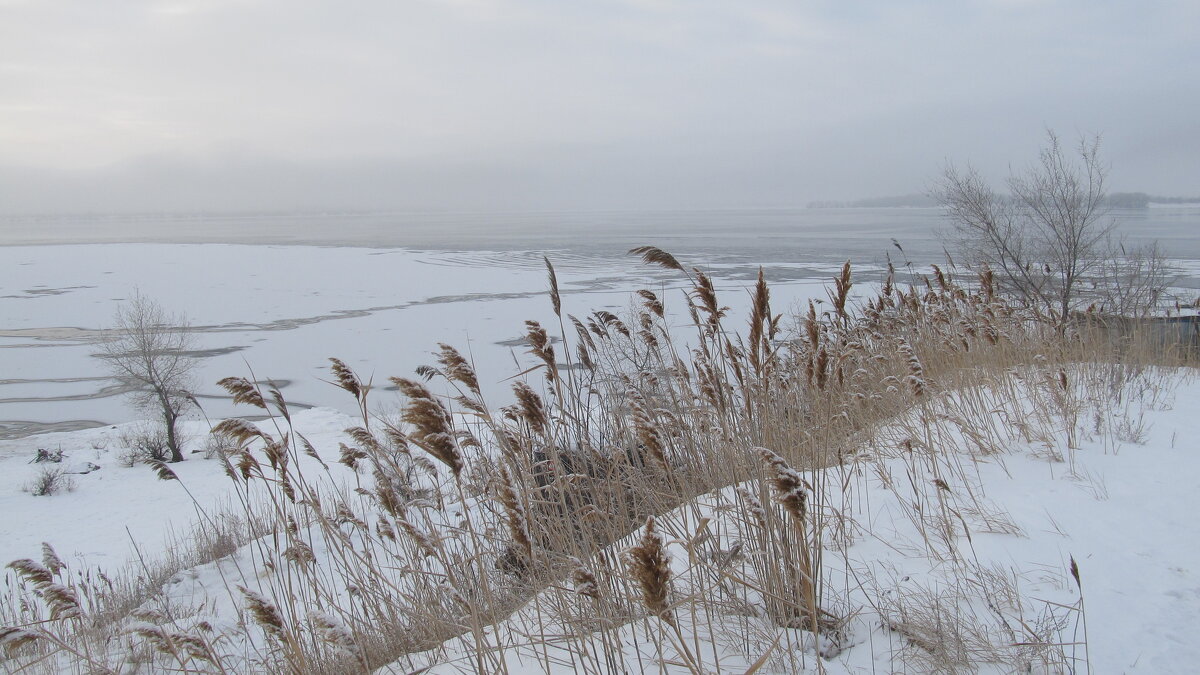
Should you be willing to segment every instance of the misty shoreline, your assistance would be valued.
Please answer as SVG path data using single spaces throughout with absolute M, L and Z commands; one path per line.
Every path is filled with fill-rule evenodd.
M 945 227 L 940 209 L 901 207 L 832 209 L 782 208 L 701 210 L 664 210 L 453 212 L 379 211 L 81 214 L 0 215 L 0 247 L 76 244 L 231 244 L 406 249 L 428 251 L 501 251 L 562 252 L 584 256 L 618 256 L 637 246 L 649 244 L 708 263 L 729 260 L 773 262 L 804 260 L 826 261 L 905 259 L 924 264 L 944 257 L 936 231 Z M 1158 240 L 1171 258 L 1200 259 L 1200 242 L 1193 234 L 1198 210 L 1192 207 L 1156 208 L 1113 211 L 1120 232 L 1134 243 Z M 903 245 L 903 252 L 894 248 L 893 239 Z

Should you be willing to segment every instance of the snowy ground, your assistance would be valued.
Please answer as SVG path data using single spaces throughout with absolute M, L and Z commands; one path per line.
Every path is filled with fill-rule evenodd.
M 841 653 L 819 665 L 831 673 L 895 672 L 898 654 L 914 647 L 906 635 L 883 629 L 880 624 L 938 602 L 963 603 L 986 624 L 994 611 L 1009 623 L 1018 639 L 1029 628 L 1055 624 L 1062 643 L 1087 643 L 1062 647 L 1082 670 L 1085 656 L 1096 673 L 1184 673 L 1200 661 L 1200 643 L 1192 638 L 1200 620 L 1200 526 L 1193 515 L 1200 510 L 1195 478 L 1200 471 L 1200 382 L 1188 371 L 1177 371 L 1111 409 L 1109 418 L 1080 420 L 1076 448 L 1066 447 L 1066 435 L 1029 442 L 1013 440 L 998 454 L 981 455 L 951 438 L 940 449 L 947 504 L 962 515 L 965 530 L 950 544 L 962 557 L 956 563 L 924 552 L 906 499 L 936 500 L 930 464 L 886 447 L 866 453 L 852 470 L 830 469 L 851 483 L 851 509 L 859 531 L 847 548 L 828 552 L 826 567 L 840 575 L 851 569 L 854 577 L 842 580 L 847 603 L 837 609 L 851 615 Z M 217 463 L 195 456 L 173 467 L 181 481 L 158 481 L 147 467 L 125 468 L 116 461 L 118 427 L 0 441 L 0 508 L 6 516 L 0 536 L 0 558 L 40 557 L 40 542 L 49 541 L 76 570 L 97 565 L 111 570 L 129 555 L 131 538 L 148 554 L 195 516 L 193 500 L 211 511 L 225 499 L 230 484 Z M 233 563 L 218 563 L 178 575 L 169 594 L 178 602 L 203 606 L 215 625 L 236 623 L 228 585 Z M 62 449 L 67 467 L 78 469 L 90 463 L 101 468 L 74 477 L 74 490 L 40 498 L 21 491 L 45 465 L 29 464 L 37 448 Z M 1018 596 L 1011 606 L 990 609 L 955 584 L 968 570 L 1004 570 Z M 328 408 L 297 413 L 295 424 L 319 449 L 331 453 L 353 419 Z M 651 665 L 659 649 L 671 650 L 654 623 L 637 622 L 622 630 L 631 668 L 637 669 L 637 649 Z M 700 511 L 685 509 L 661 519 L 684 533 L 736 497 L 730 489 L 702 498 Z M 505 653 L 513 672 L 541 672 L 556 649 L 510 649 Z M 716 650 L 706 667 L 742 672 L 750 662 L 726 650 Z M 682 538 L 667 545 L 681 582 L 690 574 Z M 457 646 L 429 657 L 444 664 L 432 672 L 469 670 L 468 663 L 456 661 Z M 1077 612 L 1081 596 L 1069 569 L 1072 558 L 1078 565 L 1085 613 Z M 777 655 L 767 662 L 767 671 L 799 667 Z M 876 608 L 867 598 L 895 597 L 896 606 Z M 807 670 L 819 667 L 811 652 L 798 666 Z M 802 644 L 803 639 L 791 634 L 783 644 Z M 519 617 L 499 630 L 517 630 Z M 572 667 L 559 664 L 552 669 L 568 673 Z
M 201 518 L 198 509 L 214 515 L 231 506 L 231 484 L 215 459 L 205 459 L 202 453 L 190 454 L 185 462 L 171 465 L 181 481 L 160 481 L 146 465 L 125 466 L 120 457 L 125 449 L 121 436 L 139 430 L 141 422 L 70 432 L 58 432 L 0 441 L 0 475 L 4 483 L 0 491 L 0 512 L 6 515 L 0 523 L 0 561 L 39 556 L 41 542 L 49 542 L 64 561 L 80 569 L 99 568 L 111 574 L 136 559 L 135 546 L 145 555 L 156 558 L 173 538 L 187 539 L 191 524 Z M 329 408 L 316 408 L 296 415 L 297 425 L 313 442 L 335 454 L 338 441 L 345 439 L 342 430 L 355 424 L 351 417 Z M 50 496 L 33 496 L 29 490 L 43 470 L 61 468 L 75 488 Z M 182 431 L 194 446 L 201 447 L 209 429 L 204 421 L 187 422 Z M 32 463 L 39 448 L 64 454 L 62 463 Z

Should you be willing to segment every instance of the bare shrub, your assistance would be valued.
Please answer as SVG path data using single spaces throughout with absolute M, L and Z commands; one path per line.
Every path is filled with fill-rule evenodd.
M 132 467 L 140 463 L 159 462 L 167 461 L 172 456 L 166 432 L 161 426 L 139 424 L 122 431 L 118 439 L 121 449 L 117 455 L 118 462 L 124 467 Z
M 1098 309 L 1107 314 L 1129 317 L 1144 317 L 1163 307 L 1168 300 L 1176 300 L 1167 296 L 1167 289 L 1171 281 L 1177 278 L 1177 270 L 1170 266 L 1157 242 L 1142 246 L 1131 247 L 1117 243 L 1102 261 L 1097 276 L 1104 281 L 1097 286 L 1098 296 L 1095 301 Z
M 34 496 L 50 496 L 64 492 L 69 492 L 74 490 L 76 486 L 74 479 L 60 466 L 48 466 L 40 469 L 26 489 Z
M 1144 418 L 1144 412 L 1136 412 L 1126 410 L 1124 415 L 1122 415 L 1115 420 L 1114 430 L 1115 436 L 1119 441 L 1136 445 L 1144 445 L 1149 437 L 1149 427 Z
M 227 433 L 213 431 L 209 433 L 205 438 L 204 445 L 202 450 L 204 459 L 224 458 L 230 453 L 236 451 L 239 445 L 236 438 Z

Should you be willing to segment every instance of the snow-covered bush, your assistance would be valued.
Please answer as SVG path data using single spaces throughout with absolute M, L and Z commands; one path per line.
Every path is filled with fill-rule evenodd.
M 76 485 L 74 480 L 60 464 L 42 467 L 26 488 L 33 496 L 50 496 L 64 492 L 74 491 Z
M 117 455 L 118 462 L 124 467 L 132 467 L 140 463 L 146 463 L 152 461 L 163 462 L 170 458 L 170 451 L 165 430 L 158 426 L 147 424 L 136 424 L 123 431 L 119 437 L 119 443 L 120 449 Z

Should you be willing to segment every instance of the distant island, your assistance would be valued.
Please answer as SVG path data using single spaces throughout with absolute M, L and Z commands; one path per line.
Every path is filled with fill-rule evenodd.
M 878 197 L 844 201 L 829 200 L 808 202 L 807 208 L 814 209 L 849 208 L 933 208 L 938 206 L 937 200 L 927 194 L 908 194 L 906 195 Z M 1142 192 L 1118 192 L 1107 195 L 1106 205 L 1112 208 L 1134 209 L 1147 208 L 1152 204 L 1200 204 L 1200 197 L 1172 197 L 1152 195 Z

